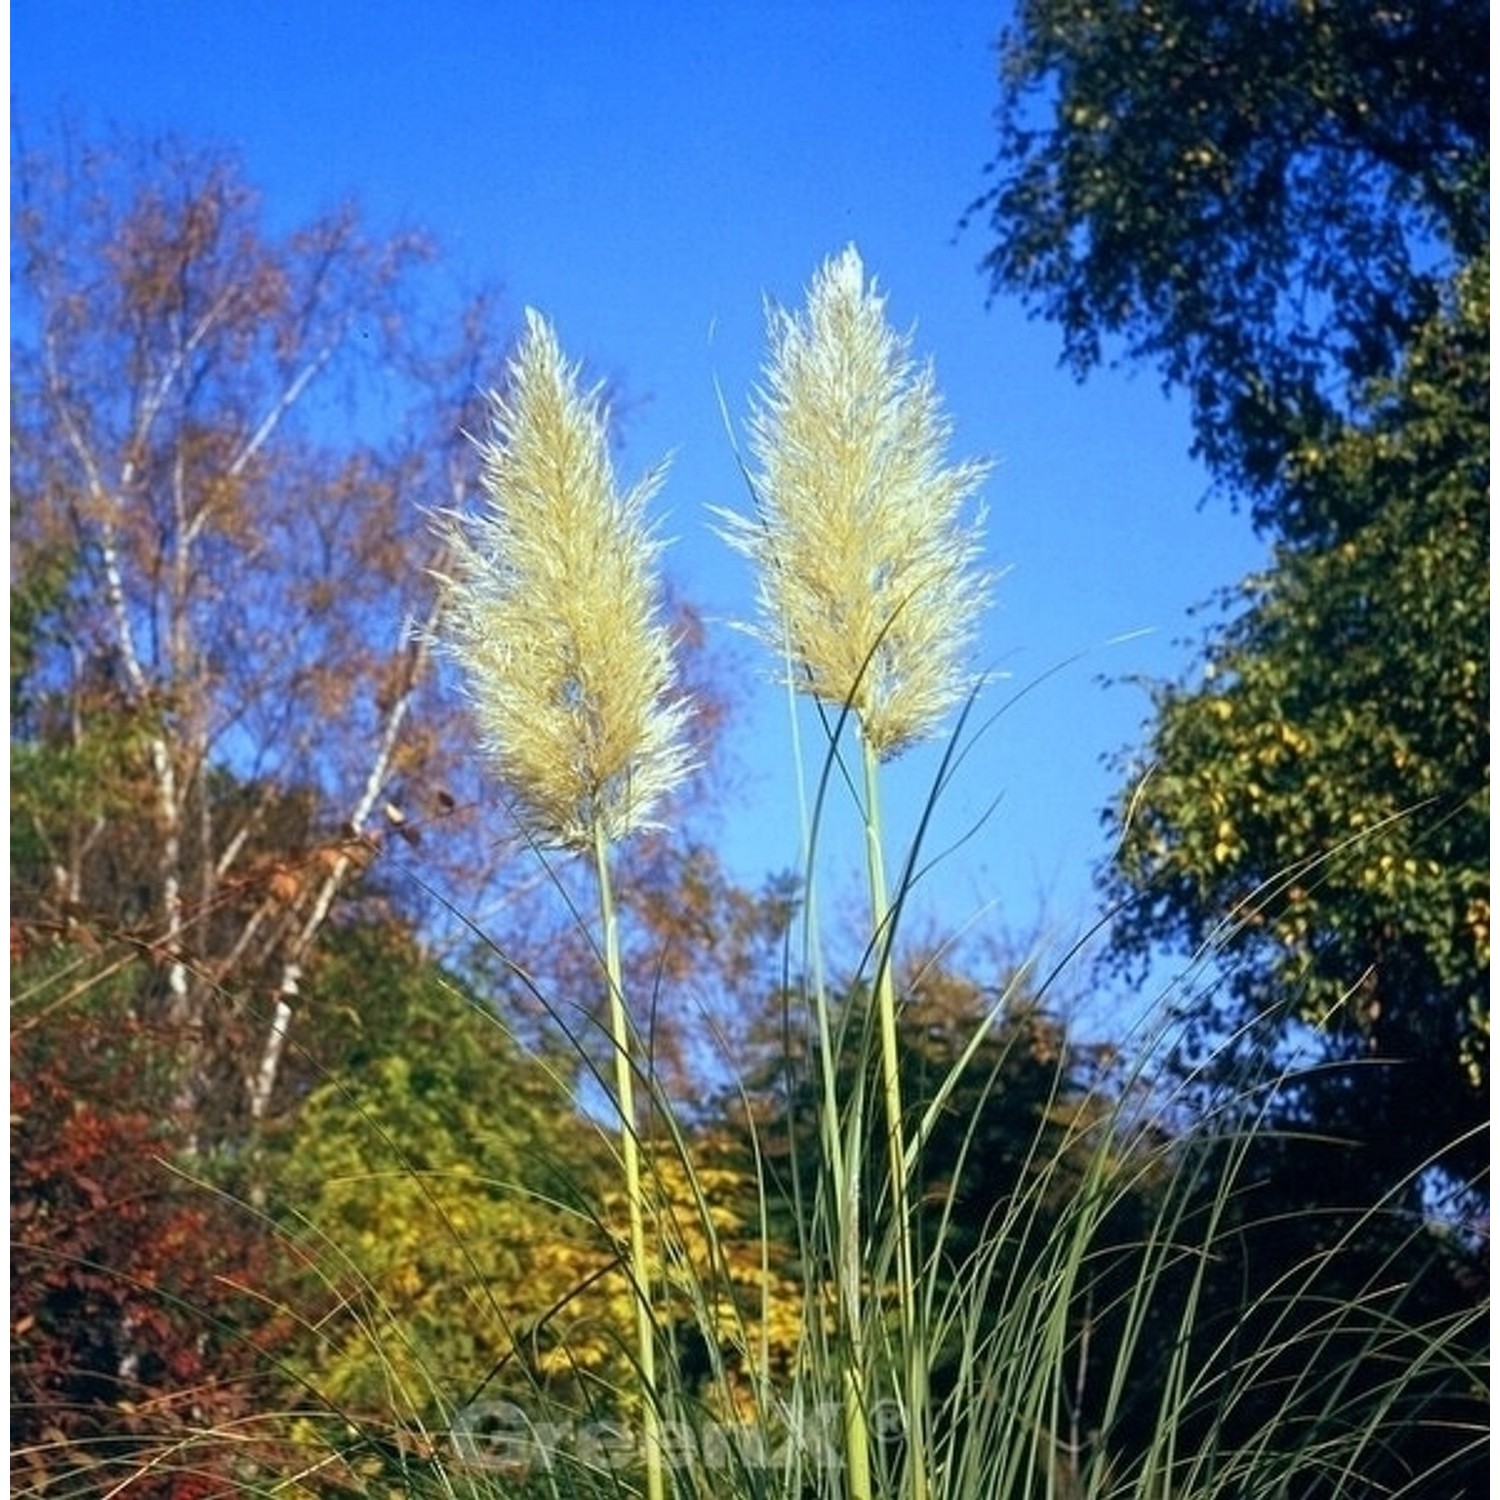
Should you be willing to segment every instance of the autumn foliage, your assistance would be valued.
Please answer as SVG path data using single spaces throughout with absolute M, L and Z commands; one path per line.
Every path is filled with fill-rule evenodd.
M 17 1480 L 40 1484 L 46 1474 L 76 1470 L 91 1475 L 100 1493 L 119 1483 L 129 1495 L 179 1497 L 221 1491 L 252 1446 L 253 1430 L 231 1440 L 255 1415 L 267 1389 L 258 1338 L 264 1312 L 253 1289 L 265 1284 L 269 1246 L 252 1216 L 173 1171 L 184 1144 L 164 1098 L 161 1040 L 131 1015 L 119 992 L 103 988 L 66 1010 L 66 1024 L 28 1007 L 18 1018 L 11 1045 L 11 1170 L 12 1452 Z M 175 1454 L 166 1465 L 151 1462 L 164 1451 Z

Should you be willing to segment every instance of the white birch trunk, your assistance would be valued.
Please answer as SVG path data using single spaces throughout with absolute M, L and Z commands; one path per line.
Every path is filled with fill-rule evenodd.
M 250 1087 L 249 1107 L 252 1120 L 258 1123 L 265 1117 L 276 1082 L 293 1016 L 303 964 L 356 862 L 347 843 L 328 866 L 306 917 L 289 944 L 283 958 L 281 976 L 271 1023 Z M 360 838 L 388 778 L 400 734 L 429 655 L 428 639 L 438 613 L 436 604 L 420 630 L 412 633 L 404 680 L 387 713 L 382 734 L 359 797 L 347 822 L 354 839 Z

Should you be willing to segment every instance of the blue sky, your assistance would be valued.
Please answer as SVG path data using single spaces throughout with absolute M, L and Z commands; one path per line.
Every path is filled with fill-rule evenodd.
M 996 38 L 1006 0 L 722 0 L 542 0 L 244 4 L 242 0 L 16 0 L 11 13 L 13 111 L 42 127 L 66 107 L 90 127 L 176 132 L 237 147 L 277 222 L 294 223 L 353 195 L 374 227 L 423 226 L 436 234 L 458 283 L 502 282 L 514 314 L 532 304 L 552 319 L 567 350 L 622 383 L 631 405 L 620 466 L 629 478 L 672 450 L 676 456 L 661 500 L 673 574 L 715 622 L 750 609 L 751 580 L 708 528 L 707 506 L 746 503 L 715 390 L 741 418 L 764 351 L 763 298 L 796 303 L 817 263 L 852 240 L 889 295 L 891 316 L 933 360 L 955 426 L 954 457 L 988 456 L 997 466 L 985 488 L 990 563 L 1007 570 L 984 630 L 980 667 L 1008 674 L 983 700 L 988 709 L 1035 682 L 973 750 L 939 819 L 937 843 L 956 840 L 997 796 L 1000 805 L 924 890 L 934 919 L 956 927 L 982 908 L 996 930 L 1068 932 L 1091 915 L 1090 869 L 1105 852 L 1097 816 L 1114 785 L 1100 758 L 1140 739 L 1144 694 L 1099 679 L 1173 675 L 1192 667 L 1187 609 L 1257 566 L 1264 555 L 1247 522 L 1221 502 L 1200 506 L 1208 479 L 1191 460 L 1184 404 L 1164 400 L 1152 372 L 1103 372 L 1081 387 L 1057 367 L 1058 335 L 1007 301 L 987 306 L 985 223 L 958 228 L 992 154 Z M 743 878 L 796 864 L 783 700 L 747 671 L 734 738 L 746 790 L 727 822 L 728 853 Z M 918 750 L 897 764 L 887 805 L 898 839 L 925 793 L 936 759 Z

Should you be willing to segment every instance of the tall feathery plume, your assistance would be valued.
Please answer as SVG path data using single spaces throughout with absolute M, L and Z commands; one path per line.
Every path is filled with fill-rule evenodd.
M 597 391 L 583 392 L 546 319 L 528 309 L 524 336 L 508 365 L 506 390 L 490 395 L 491 431 L 479 444 L 485 505 L 477 518 L 446 517 L 452 565 L 441 645 L 461 666 L 485 748 L 528 833 L 543 844 L 590 851 L 599 830 L 613 843 L 650 824 L 661 801 L 692 769 L 685 741 L 686 705 L 673 697 L 672 637 L 657 619 L 659 543 L 646 528 L 644 512 L 665 474 L 659 467 L 624 495 L 618 492 L 609 453 L 607 414 Z
M 804 313 L 770 312 L 770 355 L 751 415 L 753 517 L 727 515 L 726 539 L 757 565 L 762 636 L 787 662 L 795 688 L 854 716 L 862 749 L 867 869 L 877 961 L 875 996 L 902 1331 L 908 1489 L 914 1500 L 927 1496 L 928 1370 L 920 1334 L 892 967 L 892 912 L 885 874 L 879 804 L 879 764 L 937 729 L 945 714 L 973 688 L 964 663 L 993 579 L 979 567 L 981 513 L 965 518 L 966 504 L 989 470 L 985 463 L 943 464 L 951 426 L 943 411 L 931 366 L 913 363 L 909 340 L 886 323 L 885 302 L 852 245 L 826 262 L 813 278 Z M 846 1445 L 852 1493 L 871 1494 L 866 1423 L 871 1391 L 857 1280 L 861 1232 L 858 1200 L 852 1187 L 841 1217 L 839 1257 L 850 1367 L 846 1380 Z M 858 1160 L 843 1160 L 839 1179 L 857 1184 Z M 850 1156 L 859 1150 L 858 1108 L 849 1130 Z
M 774 309 L 769 315 L 771 351 L 750 420 L 751 448 L 761 470 L 754 476 L 755 516 L 727 515 L 727 540 L 757 565 L 764 640 L 778 653 L 791 649 L 798 690 L 856 712 L 864 737 L 882 761 L 932 732 L 972 685 L 963 665 L 992 581 L 978 566 L 980 513 L 966 522 L 965 503 L 988 474 L 988 464 L 972 462 L 945 467 L 942 460 L 951 432 L 930 364 L 916 365 L 910 356 L 910 338 L 896 334 L 885 320 L 885 299 L 865 276 L 859 253 L 852 245 L 825 263 L 813 278 L 804 315 Z
M 597 390 L 585 392 L 545 319 L 528 310 L 524 336 L 509 363 L 505 391 L 491 396 L 491 431 L 480 443 L 484 508 L 476 519 L 449 514 L 441 524 L 453 557 L 440 644 L 461 666 L 483 741 L 526 833 L 539 844 L 589 853 L 595 862 L 627 1201 L 649 1500 L 664 1494 L 644 1203 L 634 1095 L 631 1030 L 623 994 L 617 919 L 610 881 L 609 846 L 650 823 L 662 800 L 693 768 L 684 736 L 688 706 L 673 694 L 672 637 L 657 617 L 656 561 L 661 547 L 646 527 L 643 510 L 664 476 L 659 468 L 627 493 L 619 493 L 609 456 L 607 413 Z

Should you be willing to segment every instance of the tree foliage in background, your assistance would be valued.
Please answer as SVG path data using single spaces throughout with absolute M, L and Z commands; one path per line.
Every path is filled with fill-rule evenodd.
M 432 612 L 431 549 L 418 507 L 451 501 L 467 470 L 459 426 L 481 343 L 494 341 L 479 305 L 448 349 L 425 348 L 411 317 L 412 282 L 428 252 L 417 239 L 376 240 L 344 209 L 276 234 L 232 155 L 165 142 L 111 152 L 71 138 L 18 158 L 12 189 L 16 284 L 12 352 L 12 583 L 28 604 L 13 696 L 25 709 L 13 729 L 28 791 L 17 819 L 26 853 L 12 911 L 37 932 L 86 924 L 126 935 L 159 958 L 142 1005 L 180 1037 L 181 1108 L 208 1141 L 269 1112 L 303 966 L 330 914 L 373 857 L 390 800 L 410 818 L 428 810 L 460 739 L 427 691 L 426 650 L 410 629 Z M 401 406 L 396 439 L 362 436 L 383 401 Z
M 481 346 L 496 352 L 490 319 L 476 303 L 456 340 L 429 343 L 414 323 L 414 280 L 428 252 L 418 241 L 371 239 L 348 209 L 275 233 L 231 154 L 163 142 L 110 150 L 69 137 L 17 157 L 12 182 L 14 245 L 11 690 L 12 1178 L 19 1238 L 12 1335 L 18 1351 L 19 1467 L 34 1478 L 136 1453 L 176 1451 L 159 1490 L 192 1494 L 193 1427 L 228 1430 L 259 1402 L 237 1394 L 257 1354 L 250 1346 L 274 1255 L 253 1223 L 189 1180 L 238 1163 L 257 1129 L 305 1096 L 358 989 L 302 1011 L 302 973 L 328 929 L 353 914 L 415 905 L 367 869 L 395 826 L 380 810 L 390 802 L 409 837 L 433 811 L 464 737 L 428 690 L 424 653 L 407 631 L 432 606 L 419 506 L 451 500 L 467 463 L 458 428 Z M 221 1493 L 227 1469 L 204 1457 Z
M 1226 597 L 1229 616 L 1208 635 L 1203 682 L 1155 687 L 1146 749 L 1121 767 L 1125 786 L 1108 817 L 1120 851 L 1105 885 L 1121 906 L 1116 952 L 1129 969 L 1163 943 L 1228 959 L 1227 1004 L 1199 1001 L 1202 1035 L 1222 1036 L 1252 1017 L 1264 1042 L 1312 1041 L 1335 1069 L 1308 1078 L 1294 1095 L 1293 1115 L 1359 1140 L 1370 1185 L 1389 1186 L 1482 1123 L 1488 1067 L 1488 10 L 1470 0 L 1372 6 L 1351 0 L 1279 0 L 1230 7 L 1203 0 L 1028 0 L 1003 41 L 999 182 L 985 200 L 996 239 L 987 263 L 995 289 L 1015 291 L 1060 325 L 1068 358 L 1081 374 L 1102 361 L 1112 340 L 1188 394 L 1200 453 L 1274 546 L 1271 568 Z M 1485 1152 L 1473 1138 L 1445 1158 L 1461 1179 L 1477 1183 Z
M 374 1439 L 434 1442 L 473 1412 L 506 1400 L 577 1417 L 615 1411 L 629 1379 L 635 1303 L 624 1258 L 627 1213 L 610 1135 L 575 1108 L 571 1078 L 524 1051 L 480 1001 L 420 957 L 410 939 L 391 929 L 342 933 L 325 948 L 309 984 L 312 994 L 347 995 L 356 975 L 365 1000 L 347 1032 L 344 1055 L 271 1142 L 264 1171 L 281 1240 L 292 1252 L 293 1268 L 281 1284 L 278 1352 L 304 1391 L 369 1453 Z M 789 1251 L 765 1241 L 753 1175 L 713 1130 L 652 1139 L 646 1189 L 653 1234 L 653 1317 L 689 1384 L 755 1364 L 763 1337 L 782 1371 L 794 1361 L 802 1292 L 788 1273 Z
M 520 1055 L 495 1020 L 423 958 L 410 937 L 395 929 L 363 928 L 336 934 L 309 977 L 309 990 L 347 1012 L 342 1049 L 296 1112 L 269 1138 L 263 1173 L 278 1222 L 301 1267 L 283 1291 L 293 1325 L 285 1344 L 287 1362 L 318 1398 L 369 1423 L 394 1410 L 427 1414 L 484 1387 L 487 1373 L 515 1364 L 507 1389 L 522 1385 L 543 1332 L 523 1325 L 587 1274 L 577 1217 L 597 1176 L 590 1131 L 535 1061 Z
M 1111 1044 L 1079 1042 L 1034 990 L 1026 969 L 1003 964 L 1001 990 L 980 985 L 938 942 L 913 949 L 897 979 L 902 1092 L 908 1132 L 921 1139 L 914 1193 L 924 1293 L 938 1307 L 950 1294 L 962 1299 L 982 1260 L 1020 1267 L 1035 1262 L 1091 1171 L 1090 1160 L 1112 1106 L 1106 1075 L 1118 1054 Z M 801 1245 L 805 1264 L 821 1253 L 807 1232 L 814 1187 L 808 1167 L 816 1158 L 823 1106 L 815 1043 L 784 996 L 772 995 L 759 1008 L 765 1052 L 740 1098 L 719 1106 L 726 1118 L 753 1128 L 770 1195 L 769 1211 L 778 1239 Z M 853 1098 L 870 1066 L 855 1044 L 873 1003 L 867 981 L 849 980 L 835 1009 L 841 1036 L 839 1097 Z M 1121 1173 L 1136 1178 L 1132 1194 L 1144 1206 L 1150 1200 L 1153 1172 L 1144 1153 Z M 952 1349 L 934 1349 L 933 1380 L 940 1392 L 952 1386 Z M 873 1153 L 863 1194 L 878 1203 L 881 1189 L 878 1157 Z M 879 1139 L 881 1101 L 866 1082 L 872 1138 Z M 1003 1316 L 998 1304 L 983 1318 Z
M 1273 0 L 1228 6 L 1215 0 L 1022 0 L 1002 38 L 997 181 L 970 212 L 987 214 L 994 239 L 985 263 L 994 291 L 1016 293 L 1060 327 L 1068 360 L 1080 374 L 1100 364 L 1116 339 L 1131 359 L 1154 365 L 1190 398 L 1200 451 L 1218 476 L 1249 490 L 1257 518 L 1293 541 L 1311 537 L 1276 486 L 1285 454 L 1293 444 L 1323 440 L 1347 418 L 1350 393 L 1395 372 L 1415 328 L 1434 316 L 1446 278 L 1488 239 L 1488 8 L 1477 0 Z
M 1341 542 L 1321 549 L 1280 548 L 1274 568 L 1243 586 L 1237 615 L 1210 641 L 1203 686 L 1158 688 L 1151 739 L 1112 817 L 1122 850 L 1112 878 L 1123 954 L 1141 956 L 1163 939 L 1191 949 L 1219 941 L 1234 958 L 1229 983 L 1246 1016 L 1265 1011 L 1278 1030 L 1290 1015 L 1318 1029 L 1330 1057 L 1352 1066 L 1316 1080 L 1317 1116 L 1364 1141 L 1371 1180 L 1394 1181 L 1486 1120 L 1489 1022 L 1487 268 L 1480 264 L 1460 280 L 1455 305 L 1421 332 L 1398 379 L 1369 391 L 1370 421 L 1326 447 L 1304 447 L 1292 459 L 1303 508 L 1338 514 Z M 1449 1159 L 1475 1180 L 1486 1156 L 1480 1139 Z
M 258 1293 L 272 1262 L 271 1246 L 246 1214 L 166 1168 L 182 1151 L 181 1131 L 172 1116 L 173 1071 L 159 1037 L 131 1011 L 131 987 L 120 968 L 100 979 L 91 954 L 13 955 L 11 1049 L 11 1442 L 13 1483 L 39 1494 L 66 1473 L 100 1494 L 119 1484 L 144 1497 L 216 1493 L 246 1475 L 246 1442 L 232 1436 L 267 1403 L 265 1307 Z M 176 1457 L 153 1474 L 148 1467 L 165 1450 Z

